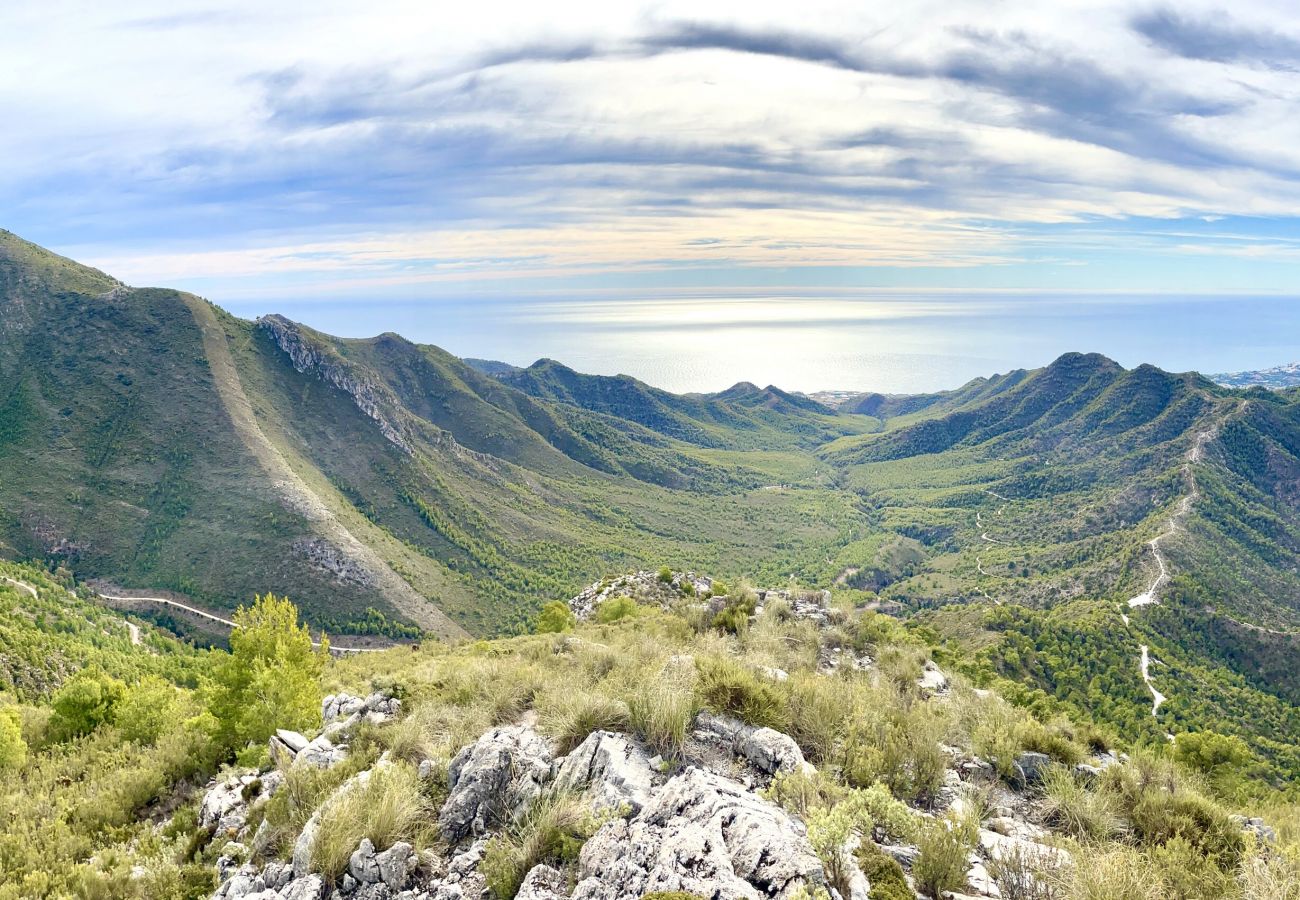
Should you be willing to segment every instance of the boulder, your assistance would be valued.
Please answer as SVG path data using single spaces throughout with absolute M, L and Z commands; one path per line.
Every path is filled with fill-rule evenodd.
M 1031 786 L 1040 783 L 1045 776 L 1048 769 L 1052 764 L 1051 758 L 1040 752 L 1031 751 L 1020 754 L 1014 762 L 1015 780 L 1019 786 Z
M 347 873 L 357 882 L 363 884 L 377 883 L 380 879 L 379 868 L 375 858 L 376 852 L 373 843 L 367 838 L 363 838 L 357 850 L 350 857 Z
M 598 731 L 591 734 L 563 760 L 556 775 L 555 784 L 558 789 L 570 791 L 589 790 L 598 808 L 617 809 L 625 805 L 634 813 L 639 812 L 649 800 L 654 783 L 654 770 L 645 752 L 624 735 L 606 731 Z
M 696 719 L 694 733 L 698 739 L 723 746 L 733 754 L 742 757 L 762 773 L 770 775 L 780 772 L 803 770 L 808 766 L 798 745 L 792 738 L 771 728 L 755 728 L 729 716 L 700 712 Z
M 680 890 L 718 898 L 789 898 L 801 890 L 825 886 L 825 877 L 820 861 L 812 851 L 802 825 L 778 807 L 750 793 L 732 781 L 692 768 L 666 783 L 632 821 L 614 820 L 589 840 L 580 853 L 578 883 L 573 900 L 635 900 L 647 892 Z
M 284 900 L 321 900 L 325 896 L 326 886 L 322 877 L 316 874 L 312 874 L 293 880 L 279 892 L 278 896 Z
M 530 727 L 518 725 L 493 728 L 457 754 L 449 768 L 450 793 L 439 815 L 439 824 L 445 839 L 454 843 L 470 835 L 482 834 L 495 824 L 518 819 L 528 808 L 551 778 L 553 761 L 549 744 Z
M 739 739 L 737 748 L 742 755 L 757 768 L 766 774 L 774 774 L 778 772 L 791 772 L 804 769 L 807 764 L 797 743 L 790 737 L 771 728 L 764 727 L 748 731 Z
M 386 850 L 375 855 L 375 859 L 380 881 L 394 890 L 401 890 L 406 886 L 418 865 L 419 861 L 411 844 L 404 842 L 397 842 Z
M 326 735 L 320 735 L 304 747 L 297 755 L 294 761 L 294 765 L 306 765 L 321 769 L 329 769 L 343 761 L 347 758 L 347 746 L 336 746 Z
M 922 692 L 931 695 L 943 693 L 948 687 L 948 680 L 946 676 L 932 660 L 927 660 L 923 668 L 922 676 L 916 682 Z
M 564 874 L 547 865 L 538 865 L 529 871 L 515 896 L 515 900 L 566 900 L 568 893 L 567 881 Z

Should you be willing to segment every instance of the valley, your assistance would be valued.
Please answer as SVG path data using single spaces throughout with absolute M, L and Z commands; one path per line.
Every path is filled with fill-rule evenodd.
M 1170 652 L 1182 639 L 1171 617 L 1191 601 L 1260 640 L 1300 626 L 1294 482 L 1298 402 L 1287 392 L 1235 394 L 1196 375 L 1173 375 L 1146 365 L 1129 371 L 1098 355 L 1068 354 L 1043 370 L 1009 372 L 924 397 L 827 394 L 828 403 L 749 383 L 712 395 L 673 395 L 628 378 L 584 375 L 548 359 L 526 368 L 470 363 L 388 333 L 369 340 L 336 339 L 278 316 L 242 322 L 196 296 L 130 288 L 6 234 L 0 244 L 4 309 L 0 355 L 0 546 L 16 558 L 43 559 L 119 587 L 113 597 L 156 596 L 155 617 L 183 631 L 210 621 L 204 640 L 223 641 L 233 609 L 265 589 L 291 597 L 339 646 L 369 648 L 394 640 L 510 634 L 528 630 L 537 609 L 598 577 L 663 561 L 726 578 L 836 586 L 861 604 L 893 611 L 968 657 L 981 678 L 1016 680 L 1036 703 L 1062 705 L 1162 739 L 1138 714 L 1152 684 L 1134 660 L 1143 641 L 1171 661 L 1170 676 L 1199 685 L 1194 712 L 1177 696 L 1159 709 L 1166 728 L 1190 727 L 1211 708 L 1213 725 L 1252 738 L 1275 764 L 1300 771 L 1300 758 L 1229 709 L 1223 690 L 1272 696 L 1280 721 L 1300 720 L 1289 684 L 1283 692 L 1235 654 Z M 1100 657 L 1054 661 L 1015 648 L 1043 627 L 1065 636 L 1116 605 L 1128 609 Z M 1103 701 L 1076 680 L 1111 684 Z M 1205 596 L 1185 601 L 1186 585 L 1201 585 Z

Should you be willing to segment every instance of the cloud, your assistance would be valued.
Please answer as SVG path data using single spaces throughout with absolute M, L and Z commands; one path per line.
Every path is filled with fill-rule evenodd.
M 1222 12 L 1198 16 L 1168 7 L 1162 7 L 1133 17 L 1131 22 L 1133 29 L 1156 46 L 1172 54 L 1191 59 L 1225 63 L 1240 63 L 1293 70 L 1300 61 L 1300 41 L 1270 28 L 1250 28 L 1239 25 Z
M 250 0 L 224 0 L 201 12 L 176 16 L 161 1 L 125 0 L 121 11 L 97 10 L 86 27 L 94 41 L 47 29 L 44 41 L 15 37 L 49 23 L 0 11 L 0 51 L 40 77 L 0 93 L 23 127 L 0 134 L 0 205 L 12 217 L 4 224 L 53 244 L 85 246 L 133 280 L 166 281 L 189 266 L 215 280 L 225 271 L 243 287 L 262 276 L 417 283 L 557 274 L 729 271 L 848 267 L 1007 267 L 1027 258 L 1073 260 L 1070 246 L 1050 253 L 1036 227 L 1073 223 L 1122 248 L 1106 224 L 1135 217 L 1290 216 L 1300 203 L 1300 130 L 1290 112 L 1296 77 L 1283 63 L 1295 50 L 1277 30 L 1239 25 L 1205 12 L 1131 14 L 1122 4 L 1083 13 L 1032 3 L 1005 9 L 993 26 L 983 5 L 962 0 L 880 16 L 834 4 L 715 12 L 674 0 L 646 9 L 599 7 L 581 16 L 485 2 L 436 17 L 413 0 L 402 16 L 374 17 L 343 3 L 321 2 L 304 16 L 271 15 Z M 1206 35 L 1211 26 L 1232 39 L 1219 51 Z

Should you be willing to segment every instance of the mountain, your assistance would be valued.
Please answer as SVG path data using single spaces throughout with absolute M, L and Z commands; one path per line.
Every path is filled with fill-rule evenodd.
M 1047 716 L 1066 712 L 1151 741 L 1204 728 L 1240 736 L 1277 783 L 1300 775 L 1300 680 L 1289 663 L 1300 626 L 1300 393 L 1226 389 L 1197 374 L 1123 367 L 1097 354 L 1068 353 L 1042 369 L 1009 372 L 934 395 L 848 398 L 837 409 L 802 395 L 743 382 L 716 394 L 674 395 L 625 376 L 587 376 L 550 359 L 489 375 L 444 351 L 387 333 L 370 339 L 339 339 L 274 314 L 249 323 L 181 291 L 132 288 L 6 234 L 0 236 L 0 554 L 63 568 L 114 596 L 170 598 L 219 614 L 267 591 L 292 596 L 311 625 L 337 633 L 404 638 L 419 630 L 450 637 L 525 633 L 541 607 L 604 575 L 660 564 L 769 583 L 831 586 L 854 606 L 893 611 L 953 654 L 964 674 Z
M 570 592 L 604 570 L 631 567 L 647 553 L 715 566 L 722 573 L 798 571 L 843 526 L 806 517 L 809 506 L 853 516 L 849 502 L 816 483 L 786 494 L 761 491 L 777 471 L 809 474 L 825 468 L 811 458 L 758 453 L 752 461 L 692 444 L 605 411 L 536 397 L 470 368 L 455 356 L 387 334 L 368 340 L 336 339 L 277 316 L 244 322 L 193 295 L 161 289 L 135 289 L 4 233 L 0 240 L 0 542 L 14 556 L 54 560 L 126 592 L 177 595 L 213 609 L 230 609 L 266 589 L 292 595 L 315 624 L 337 631 L 371 631 L 381 617 L 447 635 L 519 630 L 544 599 Z M 736 420 L 736 406 L 701 399 L 686 404 L 703 419 Z M 764 407 L 743 417 L 776 434 L 784 412 Z M 792 407 L 792 433 L 815 421 L 835 417 Z M 872 425 L 858 420 L 836 424 L 836 434 Z M 699 539 L 706 521 L 713 540 Z
M 1208 376 L 1213 382 L 1229 387 L 1242 388 L 1256 386 L 1273 389 L 1284 389 L 1300 386 L 1300 362 L 1294 362 L 1265 369 L 1232 373 L 1222 373 Z
M 654 388 L 628 376 L 596 376 L 579 373 L 553 360 L 543 359 L 526 368 L 500 375 L 500 380 L 530 395 L 635 422 L 662 435 L 702 447 L 734 449 L 769 449 L 810 448 L 843 435 L 873 429 L 876 422 L 837 415 L 834 410 L 810 399 L 771 387 L 761 389 L 745 382 L 719 393 L 678 395 Z

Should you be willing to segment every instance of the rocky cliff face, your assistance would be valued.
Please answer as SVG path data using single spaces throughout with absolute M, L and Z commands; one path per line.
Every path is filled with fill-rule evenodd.
M 268 333 L 277 346 L 287 355 L 296 371 L 305 374 L 312 374 L 349 395 L 360 410 L 377 424 L 385 438 L 408 454 L 414 453 L 395 412 L 401 405 L 386 387 L 367 377 L 344 360 L 333 355 L 310 340 L 295 323 L 279 315 L 268 315 L 257 319 L 257 325 Z

